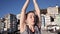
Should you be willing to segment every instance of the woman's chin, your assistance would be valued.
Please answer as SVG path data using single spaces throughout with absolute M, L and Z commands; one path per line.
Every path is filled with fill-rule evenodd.
M 35 23 L 32 23 L 33 26 Z

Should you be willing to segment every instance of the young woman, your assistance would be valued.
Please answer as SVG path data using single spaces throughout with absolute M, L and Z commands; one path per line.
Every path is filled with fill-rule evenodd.
M 26 0 L 26 1 L 23 7 L 22 10 L 21 10 L 22 12 L 21 12 L 21 17 L 20 17 L 20 34 L 40 34 L 39 28 L 40 28 L 41 24 L 40 22 L 42 21 L 40 20 L 40 10 L 37 4 L 36 0 L 33 0 L 34 6 L 35 7 L 35 11 L 30 11 L 28 13 L 26 13 L 26 9 L 28 5 L 30 0 Z M 36 21 L 38 21 L 38 23 L 37 26 L 35 26 L 36 25 Z M 36 17 L 38 17 L 36 18 Z M 37 18 L 38 18 L 38 19 Z M 36 19 L 37 19 L 37 20 Z

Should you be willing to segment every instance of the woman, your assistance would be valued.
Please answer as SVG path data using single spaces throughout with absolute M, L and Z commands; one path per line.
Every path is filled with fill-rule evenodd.
M 21 12 L 20 23 L 20 33 L 23 34 L 40 34 L 40 33 L 39 29 L 41 25 L 40 22 L 40 10 L 36 2 L 36 0 L 33 0 L 34 5 L 35 9 L 35 11 L 31 11 L 27 13 L 26 14 L 26 9 L 28 5 L 30 0 L 26 0 L 26 1 L 21 11 L 23 12 Z M 38 24 L 37 25 L 39 26 L 35 26 L 36 23 L 34 22 L 36 21 L 35 17 L 38 17 Z

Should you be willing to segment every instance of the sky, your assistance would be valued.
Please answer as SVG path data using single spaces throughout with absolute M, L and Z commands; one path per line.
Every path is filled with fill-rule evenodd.
M 23 6 L 26 0 L 0 0 L 0 18 L 3 17 L 4 17 L 4 15 L 11 13 L 11 14 L 15 14 L 16 15 L 20 13 Z M 49 7 L 50 6 L 56 6 L 56 3 L 59 7 L 60 5 L 60 0 L 36 0 L 40 9 L 44 9 Z M 30 2 L 26 11 L 29 11 L 34 10 L 33 0 L 30 0 Z

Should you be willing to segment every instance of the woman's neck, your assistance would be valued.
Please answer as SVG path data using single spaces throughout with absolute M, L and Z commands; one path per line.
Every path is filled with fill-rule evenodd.
M 34 32 L 34 26 L 33 25 L 29 25 L 29 29 L 33 32 Z

